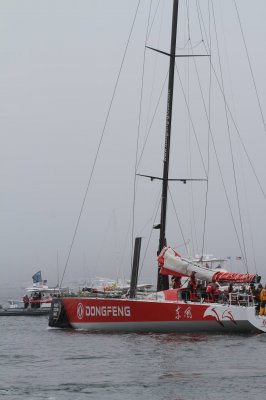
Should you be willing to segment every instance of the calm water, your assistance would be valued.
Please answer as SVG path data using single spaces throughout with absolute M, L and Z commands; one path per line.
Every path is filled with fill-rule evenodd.
M 247 336 L 239 335 L 218 335 L 190 334 L 186 335 L 166 334 L 92 334 L 83 332 L 54 330 L 47 327 L 47 317 L 0 317 L 0 399 L 12 400 L 31 399 L 67 400 L 72 399 L 161 399 L 165 400 L 200 399 L 254 399 L 258 400 L 266 398 L 266 364 L 265 359 L 266 335 Z

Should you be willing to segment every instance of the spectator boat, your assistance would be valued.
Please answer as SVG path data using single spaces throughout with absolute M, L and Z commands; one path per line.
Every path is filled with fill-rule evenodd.
M 27 293 L 21 300 L 8 300 L 8 306 L 6 307 L 1 306 L 0 311 L 0 316 L 29 316 L 48 315 L 49 313 L 53 297 L 57 296 L 60 294 L 69 292 L 67 288 L 52 287 L 48 287 L 47 280 L 42 280 L 41 271 L 39 271 L 32 276 L 33 282 L 32 286 L 25 289 Z

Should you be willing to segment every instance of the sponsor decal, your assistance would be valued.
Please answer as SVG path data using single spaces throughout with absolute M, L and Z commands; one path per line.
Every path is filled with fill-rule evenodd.
M 235 321 L 233 315 L 231 311 L 225 310 L 222 315 L 222 319 L 228 319 L 235 323 L 237 322 Z
M 180 308 L 182 307 L 177 307 L 176 312 L 176 314 L 175 319 L 179 320 L 180 318 Z
M 184 312 L 184 317 L 188 319 L 192 319 L 192 314 L 191 307 L 188 307 Z
M 189 307 L 188 307 L 184 310 L 184 314 L 183 317 L 187 319 L 192 319 L 192 313 L 190 305 Z M 175 319 L 179 320 L 181 317 L 180 311 L 181 307 L 177 307 L 175 313 L 176 311 L 176 314 Z
M 223 326 L 224 326 L 223 322 L 222 321 L 230 320 L 231 321 L 235 324 L 237 324 L 231 311 L 226 309 L 227 310 L 224 310 L 219 308 L 211 307 L 211 306 L 207 308 L 203 316 L 203 318 L 206 318 L 207 316 L 211 316 L 215 318 L 218 323 Z
M 131 310 L 130 306 L 86 306 L 86 313 L 85 311 L 86 316 L 91 317 L 95 317 L 99 316 L 106 317 L 130 317 L 131 315 Z
M 83 318 L 84 314 L 84 308 L 82 304 L 83 303 L 79 303 L 77 306 L 77 315 L 78 319 L 82 320 L 81 319 Z

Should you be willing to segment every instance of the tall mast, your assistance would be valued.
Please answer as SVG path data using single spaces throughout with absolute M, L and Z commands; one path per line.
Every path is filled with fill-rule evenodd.
M 160 233 L 158 255 L 166 244 L 166 237 L 165 233 L 166 227 L 167 198 L 168 192 L 168 178 L 169 168 L 170 146 L 171 128 L 172 116 L 173 94 L 174 82 L 175 62 L 176 40 L 177 28 L 178 10 L 179 0 L 173 0 L 172 27 L 171 38 L 170 59 L 169 70 L 168 91 L 167 102 L 166 125 L 165 139 L 163 167 L 163 180 L 162 187 L 161 210 L 160 229 Z M 169 280 L 168 276 L 160 275 L 158 268 L 157 291 L 169 289 Z

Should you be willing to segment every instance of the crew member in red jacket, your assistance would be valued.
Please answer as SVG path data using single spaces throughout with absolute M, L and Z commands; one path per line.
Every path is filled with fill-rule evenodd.
M 191 272 L 193 273 L 191 274 L 189 283 L 191 291 L 195 292 L 196 290 L 197 283 L 196 280 L 195 276 L 195 272 Z
M 180 288 L 181 286 L 181 277 L 179 276 L 172 276 L 171 280 L 172 284 L 172 288 L 175 289 Z
M 220 293 L 218 284 L 213 282 L 211 282 L 207 285 L 206 292 L 207 293 L 208 293 L 209 300 L 213 301 L 218 300 L 218 298 Z

